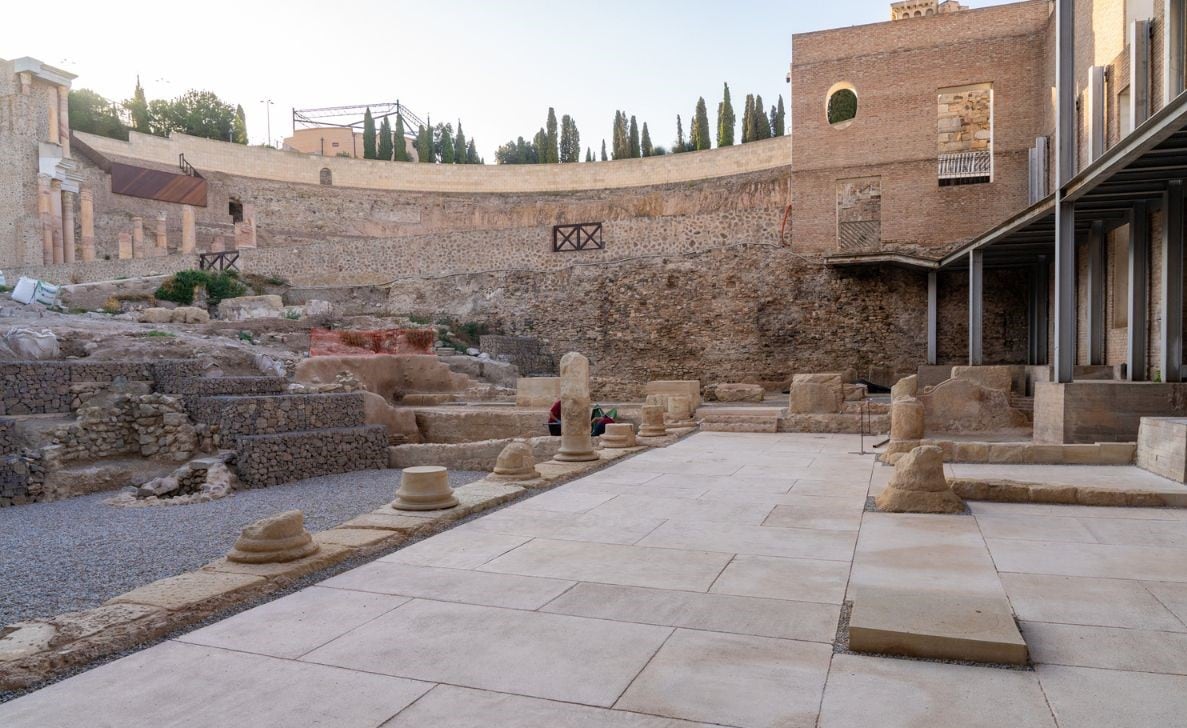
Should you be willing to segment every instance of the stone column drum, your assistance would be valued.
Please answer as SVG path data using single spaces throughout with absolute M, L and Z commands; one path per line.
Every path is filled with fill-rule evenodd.
M 638 434 L 645 437 L 659 437 L 667 434 L 664 420 L 665 408 L 660 405 L 653 405 L 649 404 L 642 407 L 642 426 Z
M 118 258 L 122 260 L 130 259 L 133 257 L 132 238 L 130 232 L 124 231 L 118 234 Z
M 515 440 L 507 445 L 499 454 L 493 473 L 488 477 L 493 480 L 512 481 L 518 481 L 533 480 L 541 477 L 535 466 L 535 462 L 531 447 L 528 443 L 522 440 Z
M 196 239 L 195 212 L 193 207 L 189 205 L 183 205 L 182 210 L 182 227 L 181 250 L 181 254 L 190 254 L 194 252 L 196 248 Z
M 89 188 L 82 188 L 79 195 L 80 203 L 81 231 L 81 257 L 84 262 L 89 262 L 95 259 L 94 207 L 93 190 Z
M 135 258 L 141 258 L 145 257 L 146 253 L 144 241 L 144 230 L 142 217 L 136 216 L 132 218 L 132 256 Z
M 311 535 L 303 526 L 303 513 L 298 510 L 292 510 L 253 523 L 243 529 L 233 548 L 226 556 L 229 561 L 244 563 L 281 563 L 291 561 L 311 555 L 319 550 L 319 544 L 313 541 Z
M 586 357 L 576 352 L 569 352 L 563 356 L 560 364 L 562 437 L 561 445 L 555 457 L 557 461 L 572 462 L 592 461 L 599 459 L 593 448 L 590 417 L 591 407 L 589 380 L 589 364 Z
M 51 221 L 50 184 L 50 177 L 46 175 L 38 175 L 38 211 L 43 243 L 43 265 L 49 265 L 53 263 L 53 229 Z
M 76 194 L 67 191 L 63 191 L 63 241 L 64 263 L 71 263 L 75 262 L 75 214 L 74 205 Z
M 450 508 L 459 504 L 448 483 L 447 468 L 439 466 L 414 466 L 406 468 L 402 471 L 401 482 L 391 507 L 400 510 L 436 510 Z
M 924 405 L 913 397 L 903 397 L 892 402 L 891 407 L 891 439 L 896 441 L 903 440 L 921 440 L 924 436 L 925 430 Z
M 56 264 L 65 262 L 63 242 L 63 213 L 61 181 L 54 179 L 50 183 L 50 199 L 51 233 L 53 245 L 53 262 Z
M 158 214 L 156 225 L 155 255 L 160 256 L 166 256 L 168 251 L 167 228 L 167 214 L 163 212 Z
M 634 427 L 631 423 L 613 423 L 606 425 L 605 433 L 601 436 L 601 444 L 606 448 L 618 449 L 634 447 L 637 445 Z

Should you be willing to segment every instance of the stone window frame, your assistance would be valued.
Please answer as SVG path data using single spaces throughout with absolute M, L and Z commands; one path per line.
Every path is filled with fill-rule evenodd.
M 831 128 L 838 130 L 842 130 L 848 128 L 857 119 L 861 104 L 861 96 L 852 82 L 843 81 L 835 83 L 830 87 L 825 95 L 824 102 L 824 111 L 825 119 Z M 853 117 L 836 122 L 829 121 L 829 109 L 835 95 L 843 91 L 848 91 L 852 93 L 855 99 L 855 107 Z

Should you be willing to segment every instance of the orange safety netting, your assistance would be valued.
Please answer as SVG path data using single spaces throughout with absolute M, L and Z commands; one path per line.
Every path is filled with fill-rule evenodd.
M 310 333 L 310 356 L 369 356 L 383 354 L 432 354 L 431 349 L 436 337 L 434 329 L 405 329 L 396 328 L 375 330 L 341 330 L 313 329 Z

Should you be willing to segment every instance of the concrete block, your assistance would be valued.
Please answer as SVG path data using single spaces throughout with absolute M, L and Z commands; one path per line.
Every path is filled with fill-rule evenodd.
M 1143 417 L 1140 422 L 1137 445 L 1136 460 L 1138 467 L 1179 482 L 1187 482 L 1187 418 L 1165 418 Z

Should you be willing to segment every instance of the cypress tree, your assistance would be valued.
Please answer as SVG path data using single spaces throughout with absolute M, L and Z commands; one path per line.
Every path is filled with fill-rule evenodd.
M 587 147 L 586 155 L 585 158 L 585 162 L 593 162 L 594 160 L 591 148 Z
M 538 131 L 533 140 L 533 145 L 535 154 L 532 163 L 547 163 L 549 158 L 547 150 L 548 140 L 548 135 L 546 129 L 542 127 Z
M 563 163 L 580 162 L 580 136 L 574 121 L 571 116 L 567 115 L 562 116 L 560 137 L 559 156 L 559 161 Z
M 555 163 L 559 162 L 559 156 L 558 141 L 559 143 L 557 118 L 553 107 L 549 107 L 546 125 L 546 154 L 542 154 L 541 163 Z
M 629 129 L 630 157 L 635 158 L 641 157 L 641 149 L 639 131 L 635 115 L 630 116 Z
M 647 123 L 645 121 L 642 128 L 641 151 L 641 155 L 644 157 L 650 157 L 653 151 L 653 147 L 649 132 Z
M 686 147 L 681 117 L 677 114 L 677 138 L 674 150 L 673 151 L 677 153 L 686 151 Z
M 707 114 L 706 105 L 703 97 L 699 97 L 696 107 L 694 119 L 696 120 L 694 126 L 696 137 L 696 142 L 695 149 L 700 150 L 711 148 L 712 140 Z
M 409 161 L 409 156 L 406 147 L 406 135 L 404 126 L 402 116 L 398 114 L 394 133 L 393 146 L 393 157 L 395 161 Z
M 365 111 L 363 134 L 363 153 L 364 159 L 375 159 L 377 155 L 376 144 L 376 129 L 373 117 L 369 107 Z
M 389 119 L 386 115 L 380 124 L 377 151 L 377 158 L 386 161 L 391 161 L 393 154 L 393 147 L 392 134 Z
M 629 156 L 629 141 L 626 129 L 626 122 L 624 114 L 620 111 L 616 111 L 614 123 L 612 146 L 612 155 L 613 159 L 621 159 Z
M 742 143 L 747 143 L 753 140 L 753 116 L 754 98 L 751 93 L 746 96 L 742 126 Z
M 756 133 L 755 140 L 761 140 L 771 138 L 771 123 L 764 107 L 761 95 L 756 95 L 753 113 L 754 122 L 756 129 Z
M 785 123 L 785 110 L 781 93 L 778 98 L 778 102 L 773 123 L 773 130 L 774 136 L 784 136 L 786 132 Z
M 600 161 L 604 162 L 608 160 L 606 142 L 603 138 L 601 146 L 601 150 Z
M 133 98 L 129 101 L 125 102 L 125 106 L 130 113 L 133 129 L 142 133 L 150 133 L 150 124 L 147 100 L 139 79 L 137 75 Z M 272 140 L 268 140 L 269 145 Z
M 245 113 L 241 105 L 237 105 L 234 123 L 234 130 L 233 139 L 234 143 L 246 145 L 248 142 L 245 117 Z
M 469 161 L 466 156 L 467 144 L 465 136 L 463 131 L 462 124 L 459 119 L 458 128 L 454 143 L 454 162 L 457 164 L 465 164 Z
M 735 116 L 732 106 L 728 84 L 724 84 L 723 100 L 719 106 L 718 118 L 717 141 L 718 147 L 732 146 L 734 142 Z
M 441 127 L 440 139 L 441 155 L 441 164 L 455 164 L 454 144 L 453 133 L 451 125 L 446 124 Z
M 422 163 L 431 163 L 435 162 L 435 156 L 433 150 L 432 135 L 431 127 L 427 129 L 424 125 L 420 125 L 418 132 L 417 150 L 418 156 L 418 161 Z
M 471 138 L 468 143 L 466 151 L 466 164 L 481 164 L 476 148 L 475 140 Z

